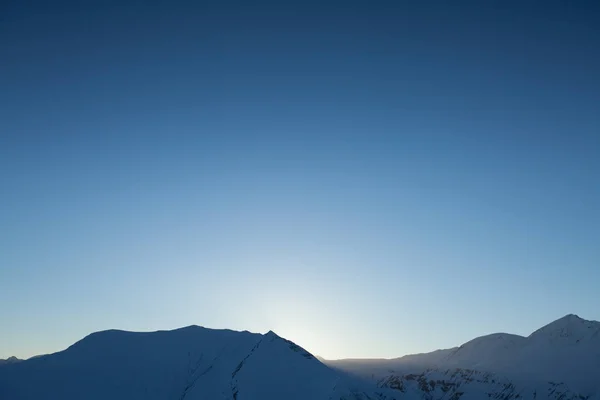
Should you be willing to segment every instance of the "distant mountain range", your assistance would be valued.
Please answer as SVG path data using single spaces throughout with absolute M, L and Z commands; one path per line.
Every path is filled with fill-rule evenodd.
M 10 357 L 7 359 L 0 359 L 0 365 L 14 363 L 22 361 L 22 360 L 17 358 L 13 356 L 14 357 Z
M 398 400 L 402 399 L 451 400 L 489 399 L 510 400 L 515 399 L 600 400 L 600 323 L 569 315 L 538 330 L 527 337 L 500 333 L 477 338 L 455 348 L 391 359 L 329 361 L 316 358 L 301 347 L 271 332 L 265 335 L 227 330 L 214 330 L 195 326 L 169 331 L 139 333 L 111 330 L 91 334 L 62 352 L 21 360 L 13 358 L 0 361 L 0 400 L 58 399 L 65 400 L 215 400 L 219 399 L 234 400 Z
M 571 314 L 542 327 L 527 337 L 504 333 L 498 333 L 476 338 L 455 348 L 385 360 L 346 360 L 324 361 L 328 366 L 351 375 L 375 381 L 382 388 L 392 388 L 424 399 L 467 398 L 524 399 L 550 398 L 559 400 L 600 398 L 600 322 L 588 321 Z

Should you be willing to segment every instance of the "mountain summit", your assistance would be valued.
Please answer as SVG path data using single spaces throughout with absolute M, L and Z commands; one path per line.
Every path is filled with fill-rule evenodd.
M 589 321 L 581 318 L 573 314 L 569 314 L 533 332 L 529 337 L 536 340 L 567 341 L 577 343 L 588 340 L 600 339 L 600 322 L 594 321 Z

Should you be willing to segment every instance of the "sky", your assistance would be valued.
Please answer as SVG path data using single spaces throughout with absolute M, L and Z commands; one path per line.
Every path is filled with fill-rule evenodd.
M 91 332 L 108 329 L 147 331 L 194 325 L 260 332 L 272 330 L 324 358 L 389 357 L 456 346 L 475 337 L 493 332 L 528 333 L 568 313 L 600 321 L 600 72 L 600 6 L 590 1 L 310 2 L 10 1 L 0 4 L 0 357 L 26 357 L 62 350 Z

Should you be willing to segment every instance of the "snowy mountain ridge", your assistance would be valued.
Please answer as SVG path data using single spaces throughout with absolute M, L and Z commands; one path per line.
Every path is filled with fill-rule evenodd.
M 58 399 L 63 400 L 199 400 L 203 399 L 248 400 L 298 400 L 303 399 L 326 400 L 397 400 L 401 399 L 448 400 L 492 399 L 499 400 L 600 400 L 600 323 L 568 315 L 537 330 L 527 337 L 503 333 L 497 333 L 476 338 L 458 347 L 386 360 L 375 359 L 326 361 L 316 357 L 295 343 L 279 336 L 271 331 L 265 334 L 209 329 L 197 326 L 190 326 L 170 331 L 134 332 L 111 330 L 90 334 L 63 351 L 22 360 L 14 359 L 0 364 L 0 400 Z
M 345 360 L 325 361 L 329 366 L 352 375 L 376 381 L 380 387 L 391 388 L 429 400 L 446 398 L 450 396 L 478 398 L 487 397 L 501 399 L 550 398 L 563 400 L 600 398 L 600 322 L 584 320 L 572 313 L 537 330 L 527 337 L 505 333 L 496 333 L 476 338 L 456 348 L 386 360 Z
M 0 399 L 13 400 L 45 399 L 76 400 L 143 400 L 198 400 L 202 399 L 257 400 L 289 399 L 342 400 L 360 399 L 395 400 L 399 395 L 394 391 L 350 378 L 324 365 L 302 347 L 271 332 L 264 335 L 226 330 L 215 330 L 194 326 L 171 331 L 133 332 L 110 330 L 91 334 L 60 352 L 0 367 Z

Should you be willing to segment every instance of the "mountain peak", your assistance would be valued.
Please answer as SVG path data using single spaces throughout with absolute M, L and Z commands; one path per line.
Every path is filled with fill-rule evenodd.
M 281 337 L 271 330 L 264 335 L 264 339 L 269 342 L 274 342 L 281 343 L 293 351 L 300 354 L 305 358 L 310 359 L 316 358 L 309 352 L 300 346 L 290 340 Z
M 558 319 L 559 320 L 553 321 L 556 322 L 563 321 L 569 323 L 582 321 L 586 321 L 578 316 L 579 315 L 573 314 L 568 314 L 563 317 Z
M 574 314 L 569 314 L 552 322 L 533 332 L 529 337 L 532 338 L 536 338 L 545 337 L 552 340 L 565 339 L 571 339 L 578 343 L 582 340 L 590 337 L 600 330 L 600 322 L 586 320 Z
M 0 359 L 0 364 L 5 364 L 16 363 L 24 360 L 22 360 L 14 356 L 12 356 L 5 359 Z
M 582 322 L 587 322 L 575 314 L 568 314 L 556 320 L 551 322 L 535 331 L 534 333 L 544 330 L 548 328 L 559 328 L 566 327 L 571 325 L 575 325 Z

